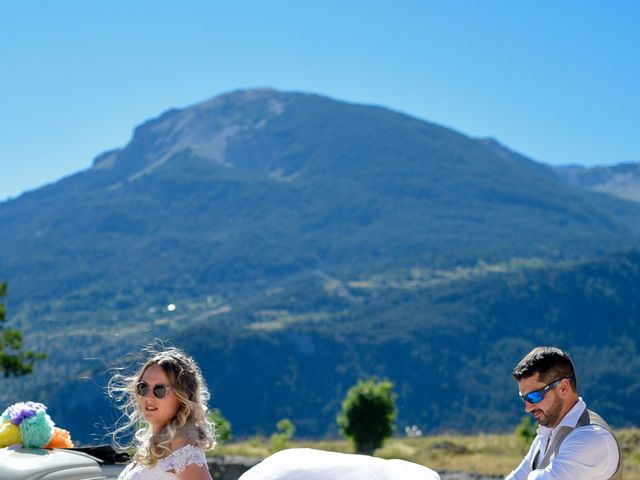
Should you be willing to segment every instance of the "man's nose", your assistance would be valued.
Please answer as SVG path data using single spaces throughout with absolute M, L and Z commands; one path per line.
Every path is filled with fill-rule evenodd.
M 525 401 L 525 412 L 529 413 L 536 408 L 534 404 L 527 401 Z

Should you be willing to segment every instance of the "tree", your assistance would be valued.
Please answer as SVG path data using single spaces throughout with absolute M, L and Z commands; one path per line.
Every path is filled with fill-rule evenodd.
M 6 320 L 6 309 L 4 304 L 0 303 L 0 370 L 5 377 L 12 376 L 21 376 L 32 372 L 35 361 L 46 357 L 46 355 L 32 351 L 22 351 L 22 335 L 20 331 L 16 329 L 10 329 L 3 327 Z M 4 282 L 0 282 L 0 298 L 5 297 L 7 292 L 7 284 Z
M 285 418 L 277 422 L 276 427 L 276 432 L 271 435 L 270 440 L 270 447 L 273 452 L 277 451 L 282 450 L 288 447 L 289 442 L 293 436 L 295 432 L 295 426 L 289 419 Z
M 338 425 L 345 436 L 353 441 L 357 452 L 367 454 L 372 454 L 374 450 L 382 446 L 385 439 L 392 435 L 394 427 L 394 422 L 396 415 L 395 396 L 392 391 L 393 385 L 388 381 L 377 382 L 375 378 L 367 381 L 359 380 L 355 386 L 351 387 L 342 403 L 342 412 L 338 417 Z
M 223 417 L 219 409 L 216 408 L 211 410 L 208 415 L 210 420 L 215 424 L 215 431 L 216 441 L 221 444 L 227 443 L 232 437 L 231 423 L 227 419 Z
M 532 423 L 531 417 L 527 415 L 522 418 L 522 420 L 515 430 L 515 434 L 523 448 L 524 449 L 528 449 L 531 443 L 536 436 L 537 425 L 533 421 Z

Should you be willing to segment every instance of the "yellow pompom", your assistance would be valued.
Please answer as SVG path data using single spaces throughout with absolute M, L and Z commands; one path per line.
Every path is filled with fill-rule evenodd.
M 53 435 L 50 441 L 44 448 L 73 448 L 73 443 L 70 436 L 70 432 L 67 431 L 58 427 L 54 427 Z
M 5 447 L 16 444 L 20 444 L 22 440 L 21 432 L 19 427 L 7 421 L 0 423 L 0 448 Z

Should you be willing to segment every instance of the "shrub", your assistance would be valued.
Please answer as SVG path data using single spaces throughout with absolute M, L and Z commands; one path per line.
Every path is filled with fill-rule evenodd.
M 514 432 L 520 443 L 528 448 L 531 443 L 536 436 L 536 432 L 537 428 L 535 424 L 531 420 L 530 416 L 524 416 L 521 422 L 516 428 Z
M 276 427 L 276 432 L 273 433 L 270 438 L 270 449 L 275 452 L 276 451 L 282 450 L 287 448 L 291 439 L 295 432 L 295 426 L 290 420 L 285 418 L 277 422 Z
M 216 426 L 215 430 L 216 440 L 218 443 L 222 445 L 228 442 L 232 437 L 231 423 L 226 419 L 222 415 L 219 409 L 212 409 L 209 413 L 209 418 Z
M 382 446 L 385 439 L 391 436 L 394 428 L 393 424 L 396 416 L 395 401 L 395 396 L 392 391 L 393 384 L 388 381 L 377 382 L 373 379 L 366 381 L 360 380 L 356 385 L 350 388 L 342 404 L 342 412 L 337 419 L 339 427 L 345 436 L 353 441 L 358 453 L 372 454 L 374 450 Z

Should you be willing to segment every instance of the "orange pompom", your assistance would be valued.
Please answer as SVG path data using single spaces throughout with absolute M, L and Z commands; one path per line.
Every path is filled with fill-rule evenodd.
M 53 435 L 50 441 L 44 448 L 73 448 L 73 443 L 70 436 L 70 432 L 66 430 L 62 429 L 58 427 L 54 427 Z

